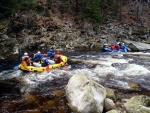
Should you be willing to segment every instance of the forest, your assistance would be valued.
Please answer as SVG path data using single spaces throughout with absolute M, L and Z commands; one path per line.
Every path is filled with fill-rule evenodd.
M 149 10 L 150 0 L 1 0 L 0 5 L 0 19 L 5 19 L 10 17 L 10 15 L 19 11 L 28 10 L 33 10 L 37 12 L 44 11 L 44 16 L 52 16 L 46 12 L 49 10 L 51 10 L 51 12 L 55 14 L 56 10 L 56 8 L 60 11 L 61 15 L 65 13 L 74 17 L 77 22 L 83 20 L 85 20 L 93 23 L 93 25 L 97 26 L 103 23 L 108 20 L 110 16 L 118 19 L 118 20 L 122 20 L 123 17 L 122 16 L 125 11 L 128 15 L 130 12 L 134 13 L 135 17 L 135 21 L 140 21 L 144 20 L 142 16 L 143 12 L 145 12 L 145 10 Z M 123 10 L 123 6 L 124 6 L 127 5 L 129 6 L 125 9 L 127 10 Z

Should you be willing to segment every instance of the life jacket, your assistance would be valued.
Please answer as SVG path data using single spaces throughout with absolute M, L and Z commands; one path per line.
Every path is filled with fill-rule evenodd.
M 114 44 L 111 44 L 111 50 L 114 50 L 115 46 Z
M 60 55 L 56 54 L 54 57 L 54 59 L 55 63 L 59 63 L 63 61 Z
M 115 46 L 116 50 L 119 50 L 120 48 L 119 44 L 116 44 Z
M 24 56 L 22 59 L 22 61 L 27 61 L 25 62 L 30 63 L 30 59 L 29 56 Z
M 30 64 L 30 60 L 29 56 L 23 56 L 21 59 L 23 60 L 21 61 L 22 63 L 25 67 L 29 65 Z

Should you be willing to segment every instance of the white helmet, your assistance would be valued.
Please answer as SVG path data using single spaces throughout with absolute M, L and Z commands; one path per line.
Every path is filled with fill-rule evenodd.
M 29 54 L 26 52 L 25 51 L 24 56 L 27 56 Z
M 41 53 L 39 50 L 37 53 Z

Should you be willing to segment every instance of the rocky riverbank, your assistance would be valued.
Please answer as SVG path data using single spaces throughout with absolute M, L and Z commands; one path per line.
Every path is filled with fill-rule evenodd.
M 60 48 L 68 51 L 84 49 L 89 50 L 101 50 L 102 45 L 105 43 L 117 42 L 119 41 L 124 42 L 127 44 L 131 51 L 139 51 L 142 49 L 137 48 L 135 44 L 135 42 L 140 42 L 148 44 L 150 44 L 150 42 L 149 29 L 142 26 L 140 26 L 135 23 L 124 24 L 119 22 L 114 22 L 101 25 L 99 28 L 93 28 L 92 24 L 86 22 L 81 24 L 82 25 L 76 24 L 70 20 L 64 20 L 66 21 L 56 18 L 49 18 L 45 17 L 45 18 L 36 17 L 28 18 L 23 15 L 19 15 L 19 17 L 15 17 L 11 18 L 9 22 L 10 22 L 11 26 L 3 31 L 0 36 L 1 36 L 0 41 L 1 42 L 0 47 L 2 48 L 1 52 L 0 59 L 6 59 L 10 57 L 8 56 L 15 56 L 15 58 L 18 53 L 25 51 L 23 50 L 29 50 L 40 49 L 38 50 L 49 49 L 50 47 L 54 47 L 56 49 Z M 24 24 L 24 22 L 28 23 L 33 20 L 34 19 L 36 20 L 34 25 L 32 25 L 29 29 L 30 23 L 26 28 Z M 150 49 L 150 47 L 142 45 L 143 49 L 141 50 L 145 50 Z M 40 25 L 45 22 L 46 26 Z M 130 42 L 128 41 L 124 41 L 126 40 L 130 40 Z
M 67 9 L 65 8 L 59 8 L 64 5 L 63 2 L 57 1 L 53 2 L 54 4 L 44 0 L 39 0 L 34 2 L 34 5 L 38 5 L 37 9 L 21 9 L 17 11 L 10 15 L 8 19 L 0 21 L 0 46 L 2 50 L 0 52 L 0 59 L 5 59 L 9 58 L 13 56 L 16 57 L 16 54 L 21 53 L 25 51 L 39 49 L 39 50 L 48 49 L 53 46 L 55 49 L 60 48 L 67 50 L 67 51 L 72 50 L 82 49 L 91 50 L 95 50 L 93 49 L 100 50 L 103 43 L 108 43 L 121 41 L 128 40 L 150 44 L 150 40 L 149 36 L 150 30 L 150 24 L 149 22 L 150 18 L 149 5 L 149 1 L 122 1 L 122 4 L 113 1 L 114 7 L 117 3 L 119 8 L 115 8 L 121 11 L 114 11 L 110 9 L 106 10 L 109 6 L 109 1 L 105 1 L 104 6 L 106 5 L 107 8 L 104 7 L 104 11 L 105 15 L 101 21 L 101 25 L 97 26 L 97 27 L 92 24 L 86 20 L 86 21 L 77 18 L 76 16 L 80 16 L 80 14 L 75 16 L 75 10 L 71 8 L 71 13 L 68 5 Z M 139 51 L 142 50 L 135 47 L 134 42 L 126 43 L 132 51 Z M 75 5 L 76 2 L 72 2 L 69 4 Z M 138 13 L 137 8 L 139 8 L 139 12 Z M 150 48 L 144 48 L 145 50 Z M 54 5 L 55 7 L 51 7 Z

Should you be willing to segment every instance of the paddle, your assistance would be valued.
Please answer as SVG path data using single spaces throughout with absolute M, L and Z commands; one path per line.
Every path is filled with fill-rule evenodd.
M 46 66 L 46 71 L 50 70 L 49 66 L 50 65 Z
M 64 70 L 68 71 L 71 67 L 71 66 L 67 64 L 66 63 L 63 67 Z
M 13 67 L 14 70 L 18 70 L 19 69 L 18 65 L 17 65 Z
M 68 66 L 65 65 L 64 68 L 64 70 L 68 70 L 69 69 Z

